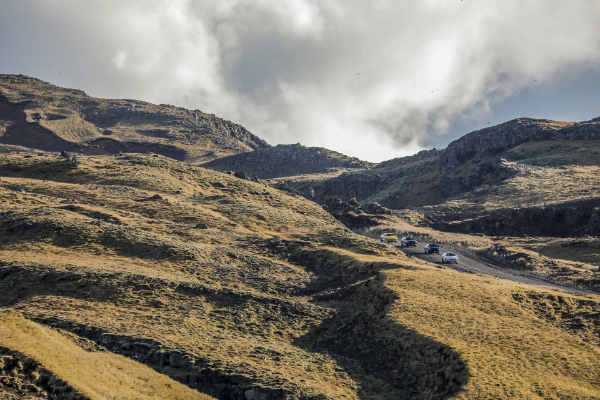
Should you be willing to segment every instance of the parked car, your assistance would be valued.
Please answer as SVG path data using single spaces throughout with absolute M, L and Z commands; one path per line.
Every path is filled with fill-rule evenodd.
M 451 252 L 447 252 L 442 254 L 442 263 L 452 263 L 450 262 L 458 263 L 458 258 L 456 254 Z
M 430 244 L 425 245 L 424 251 L 426 254 L 437 253 L 439 254 L 439 247 L 438 245 L 433 243 L 428 243 Z
M 390 242 L 396 242 L 398 241 L 397 236 L 391 233 L 384 233 L 380 235 L 380 241 L 383 242 L 389 243 Z
M 412 237 L 403 237 L 401 240 L 401 245 L 402 247 L 417 246 L 417 240 Z

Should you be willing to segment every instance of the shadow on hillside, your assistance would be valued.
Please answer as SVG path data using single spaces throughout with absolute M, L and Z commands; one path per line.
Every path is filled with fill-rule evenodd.
M 390 307 L 398 296 L 384 285 L 384 279 L 377 269 L 372 269 L 370 278 L 361 281 L 364 276 L 356 276 L 356 284 L 334 292 L 324 290 L 323 283 L 331 282 L 330 274 L 325 274 L 328 265 L 310 268 L 319 275 L 313 286 L 321 293 L 329 293 L 315 298 L 317 304 L 336 310 L 335 315 L 293 343 L 306 351 L 328 354 L 357 384 L 359 388 L 357 393 L 360 399 L 447 399 L 458 393 L 470 378 L 467 366 L 456 351 L 446 345 L 426 337 L 396 322 L 387 315 Z M 334 274 L 341 274 L 339 267 L 329 264 L 329 268 L 335 269 Z M 346 275 L 346 282 L 351 277 Z
M 12 103 L 5 96 L 0 96 L 0 118 L 4 118 L 15 122 L 8 126 L 4 135 L 0 139 L 0 143 L 16 145 L 50 151 L 72 151 L 76 149 L 76 146 L 58 136 L 50 130 L 42 126 L 37 122 L 28 122 L 24 109 L 31 102 Z M 33 119 L 41 119 L 41 116 L 34 114 Z

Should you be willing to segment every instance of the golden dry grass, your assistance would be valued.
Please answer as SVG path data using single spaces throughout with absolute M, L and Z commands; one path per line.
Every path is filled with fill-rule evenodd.
M 396 249 L 348 231 L 316 204 L 256 183 L 153 156 L 82 157 L 79 169 L 65 168 L 54 155 L 8 154 L 0 156 L 0 200 L 5 207 L 0 214 L 0 304 L 43 324 L 61 328 L 101 342 L 110 349 L 151 365 L 160 373 L 223 398 L 222 388 L 256 388 L 268 394 L 356 399 L 543 398 L 598 398 L 598 332 L 593 327 L 598 315 L 598 299 L 553 292 L 479 276 L 460 274 L 412 260 Z M 482 249 L 490 245 L 490 238 L 436 232 L 428 228 L 416 228 L 393 216 L 385 228 Z M 156 360 L 176 353 L 192 360 L 186 367 L 162 366 Z M 163 200 L 140 201 L 159 193 Z M 194 229 L 200 222 L 209 224 L 209 229 Z
M 415 271 L 400 269 L 385 272 L 385 285 L 396 293 L 398 298 L 391 308 L 389 314 L 392 319 L 427 336 L 449 345 L 462 356 L 469 367 L 470 380 L 454 398 L 461 399 L 517 398 L 522 399 L 555 398 L 568 399 L 591 399 L 600 397 L 600 372 L 597 367 L 600 357 L 597 347 L 574 336 L 567 331 L 531 313 L 514 299 L 515 293 L 548 293 L 564 298 L 583 302 L 588 301 L 593 303 L 592 312 L 585 324 L 593 324 L 600 310 L 597 297 L 590 299 L 549 291 L 535 290 L 523 285 L 488 277 L 461 274 L 447 270 L 437 270 Z
M 107 352 L 88 352 L 56 331 L 27 320 L 15 312 L 0 312 L 0 345 L 21 353 L 36 360 L 57 377 L 65 381 L 82 394 L 93 400 L 124 399 L 171 399 L 175 400 L 194 399 L 212 399 L 212 397 L 200 393 L 159 373 L 144 365 L 124 357 Z

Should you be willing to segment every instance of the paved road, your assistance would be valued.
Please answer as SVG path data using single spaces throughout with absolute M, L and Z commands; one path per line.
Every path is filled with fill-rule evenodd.
M 472 250 L 465 247 L 441 244 L 440 254 L 424 254 L 424 244 L 420 244 L 415 247 L 403 247 L 399 244 L 393 244 L 399 249 L 407 254 L 432 263 L 443 265 L 456 270 L 460 272 L 484 274 L 527 284 L 554 288 L 559 289 L 573 293 L 598 295 L 598 293 L 591 291 L 562 285 L 540 278 L 526 275 L 518 271 L 505 268 L 495 263 L 491 260 L 484 258 L 478 255 Z M 453 252 L 458 255 L 459 261 L 457 264 L 442 264 L 441 259 L 441 254 L 445 252 Z

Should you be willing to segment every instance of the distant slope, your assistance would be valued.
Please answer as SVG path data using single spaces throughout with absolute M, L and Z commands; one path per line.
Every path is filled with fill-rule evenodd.
M 593 234 L 589 229 L 580 229 L 593 216 L 593 209 L 599 205 L 600 193 L 600 118 L 584 122 L 562 122 L 521 118 L 496 126 L 473 132 L 451 143 L 447 149 L 423 151 L 413 156 L 386 161 L 368 170 L 352 171 L 327 179 L 316 179 L 312 176 L 286 179 L 289 186 L 322 204 L 328 204 L 338 198 L 347 201 L 353 198 L 364 204 L 375 202 L 392 209 L 402 209 L 410 207 L 424 207 L 429 213 L 436 214 L 438 219 L 450 221 L 484 217 L 494 211 L 507 208 L 536 207 L 557 209 L 558 204 L 576 202 L 564 207 L 583 207 L 581 216 L 571 215 L 564 218 L 580 221 L 568 226 L 555 225 L 552 232 L 548 230 L 555 221 L 545 219 L 539 224 L 526 221 L 544 213 L 539 211 L 525 212 L 524 216 L 518 218 L 511 212 L 498 211 L 502 215 L 512 215 L 508 220 L 518 220 L 521 228 L 541 227 L 545 225 L 548 229 L 513 230 L 506 218 L 487 218 L 480 223 L 456 228 L 464 232 L 481 231 L 483 225 L 508 224 L 508 229 L 486 230 L 485 234 L 555 234 L 557 230 L 568 234 L 579 229 L 579 234 Z
M 117 100 L 93 98 L 78 90 L 61 88 L 40 80 L 20 75 L 0 75 L 0 143 L 16 145 L 50 151 L 75 151 L 90 155 L 95 154 L 115 154 L 119 152 L 152 152 L 192 163 L 214 159 L 220 157 L 270 147 L 267 143 L 239 125 L 197 110 L 189 110 L 164 104 L 158 105 L 136 100 Z
M 299 144 L 292 144 L 288 145 L 278 145 L 274 147 L 259 149 L 253 152 L 243 153 L 221 158 L 202 164 L 202 167 L 220 171 L 242 171 L 251 176 L 255 175 L 259 178 L 272 178 L 315 173 L 324 173 L 336 168 L 366 169 L 371 167 L 375 164 L 359 160 L 358 158 L 350 157 L 334 151 L 319 147 L 306 147 Z

